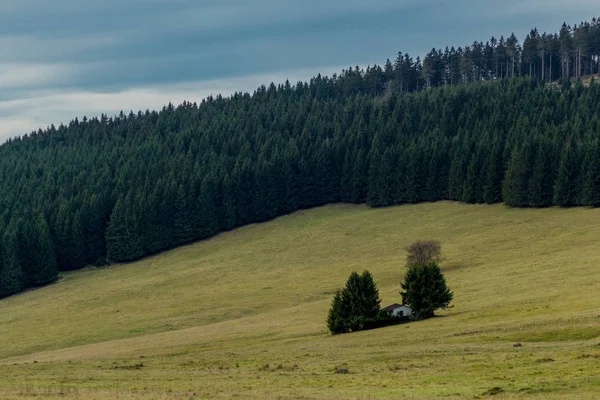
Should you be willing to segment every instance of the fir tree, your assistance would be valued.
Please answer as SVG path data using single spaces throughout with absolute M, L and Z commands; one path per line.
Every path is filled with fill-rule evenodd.
M 511 156 L 505 176 L 502 185 L 502 194 L 504 202 L 510 206 L 516 207 L 523 206 L 528 204 L 528 194 L 527 189 L 529 172 L 528 171 L 528 162 L 525 150 L 515 147 Z
M 434 316 L 434 312 L 438 309 L 444 309 L 448 307 L 454 296 L 447 286 L 445 278 L 440 269 L 436 263 L 432 263 L 425 265 L 416 265 L 409 267 L 404 281 L 401 286 L 403 303 L 411 307 L 413 314 L 416 319 L 426 319 Z
M 333 334 L 350 332 L 354 332 L 373 327 L 378 322 L 380 314 L 380 303 L 379 292 L 371 274 L 365 270 L 361 276 L 356 271 L 350 275 L 343 290 L 336 292 L 328 316 L 327 321 L 328 327 Z
M 503 177 L 501 152 L 498 144 L 494 144 L 491 151 L 486 159 L 483 168 L 484 178 L 485 180 L 483 186 L 483 199 L 486 204 L 494 204 L 500 202 L 502 199 L 502 177 Z
M 361 309 L 361 314 L 365 319 L 365 324 L 367 327 L 376 322 L 379 317 L 381 301 L 379 297 L 379 292 L 372 275 L 369 271 L 364 271 L 360 277 Z
M 596 207 L 600 207 L 600 146 L 597 140 L 590 147 L 586 155 L 583 172 L 584 185 L 583 188 L 583 204 L 587 206 Z
M 328 313 L 327 324 L 328 328 L 332 334 L 339 334 L 347 332 L 346 320 L 347 316 L 346 317 L 342 301 L 342 296 L 341 291 L 338 290 L 335 295 L 330 309 Z
M 579 175 L 581 171 L 580 150 L 569 144 L 563 152 L 560 163 L 554 188 L 554 204 L 560 206 L 567 207 L 577 205 L 580 200 L 581 190 L 581 181 Z
M 175 238 L 177 244 L 182 244 L 191 242 L 194 238 L 194 233 L 192 216 L 191 211 L 192 209 L 190 200 L 183 186 L 184 185 L 179 185 L 177 191 L 175 210 L 175 222 L 174 220 Z
M 531 176 L 528 187 L 528 202 L 531 207 L 546 207 L 552 205 L 553 199 L 553 192 L 554 176 L 553 169 L 551 165 L 552 161 L 550 157 L 552 157 L 552 153 L 550 147 L 543 142 L 539 147 L 536 155 Z
M 132 209 L 126 208 L 126 204 L 132 200 L 130 195 L 124 200 L 122 199 L 118 200 L 114 208 L 106 234 L 107 248 L 107 259 L 112 262 L 128 261 L 138 259 L 143 253 L 139 235 L 137 234 L 136 217 Z
M 56 280 L 58 276 L 58 270 L 56 261 L 56 257 L 48 226 L 44 218 L 39 216 L 35 228 L 36 235 L 35 258 L 35 270 L 31 274 L 31 278 L 33 285 L 38 286 L 50 283 Z
M 18 257 L 18 246 L 16 232 L 7 232 L 0 240 L 0 298 L 1 298 L 18 293 L 24 289 L 25 285 L 23 277 L 23 272 L 20 265 Z

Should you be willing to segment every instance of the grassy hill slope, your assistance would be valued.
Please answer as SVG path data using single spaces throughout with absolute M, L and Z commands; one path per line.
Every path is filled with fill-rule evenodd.
M 269 223 L 249 226 L 205 241 L 128 265 L 65 274 L 57 284 L 0 301 L 0 398 L 195 398 L 385 398 L 471 398 L 501 389 L 500 398 L 593 399 L 600 391 L 600 297 L 599 266 L 600 209 L 508 209 L 503 206 L 481 206 L 441 203 L 378 209 L 357 206 L 330 206 L 283 217 Z M 441 266 L 455 295 L 454 307 L 432 320 L 331 338 L 325 331 L 325 317 L 334 291 L 342 286 L 352 270 L 370 269 L 378 283 L 384 306 L 400 300 L 399 285 L 404 272 L 405 246 L 423 237 L 441 239 L 446 260 Z M 333 374 L 338 367 L 349 368 L 349 375 Z

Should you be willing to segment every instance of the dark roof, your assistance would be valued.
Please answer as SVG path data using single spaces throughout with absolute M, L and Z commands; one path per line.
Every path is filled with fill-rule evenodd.
M 382 311 L 392 311 L 401 307 L 403 307 L 403 305 L 395 303 L 382 309 Z

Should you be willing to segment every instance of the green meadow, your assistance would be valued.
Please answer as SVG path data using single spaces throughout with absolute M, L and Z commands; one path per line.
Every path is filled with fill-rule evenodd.
M 133 263 L 64 274 L 56 284 L 0 301 L 0 399 L 55 399 L 186 399 L 195 398 L 352 399 L 356 398 L 461 399 L 465 398 L 600 399 L 600 209 L 511 209 L 504 206 L 465 205 L 449 202 L 374 209 L 363 206 L 335 205 L 295 213 L 267 223 L 244 227 L 201 242 Z M 335 290 L 342 287 L 351 271 L 370 270 L 378 284 L 383 306 L 400 301 L 399 291 L 405 268 L 405 247 L 415 240 L 432 238 L 442 241 L 444 261 L 440 265 L 455 296 L 452 307 L 429 320 L 339 336 L 329 336 L 324 322 Z M 338 368 L 348 368 L 349 374 L 335 374 Z

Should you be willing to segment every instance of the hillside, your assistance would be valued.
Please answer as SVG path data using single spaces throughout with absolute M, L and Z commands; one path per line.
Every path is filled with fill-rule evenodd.
M 584 85 L 580 78 L 600 72 L 600 20 L 572 26 L 563 25 L 556 34 L 541 34 L 534 28 L 520 43 L 515 34 L 465 46 L 434 50 L 421 60 L 400 52 L 393 63 L 345 70 L 331 77 L 316 76 L 308 82 L 262 85 L 255 92 L 205 98 L 198 103 L 169 104 L 161 110 L 77 119 L 14 139 L 0 146 L 0 298 L 54 282 L 59 273 L 89 266 L 136 260 L 252 223 L 261 222 L 302 209 L 340 202 L 383 206 L 447 200 L 492 204 L 503 202 L 513 207 L 600 206 L 600 119 L 596 108 L 600 100 L 600 85 Z M 561 85 L 547 85 L 560 79 Z
M 66 273 L 56 284 L 2 300 L 0 309 L 0 397 L 20 399 L 33 397 L 94 399 L 108 397 L 125 399 L 254 398 L 323 398 L 328 399 L 401 397 L 420 398 L 473 398 L 499 386 L 505 393 L 498 398 L 596 399 L 600 388 L 600 340 L 597 239 L 600 235 L 600 209 L 510 209 L 500 205 L 463 205 L 445 202 L 378 209 L 340 204 L 297 213 L 263 224 L 249 226 L 131 264 Z M 325 317 L 334 291 L 343 285 L 350 271 L 369 268 L 379 285 L 384 305 L 398 301 L 406 247 L 413 240 L 432 237 L 442 240 L 446 260 L 441 266 L 455 295 L 454 307 L 433 320 L 333 337 L 326 333 Z M 335 375 L 335 368 L 348 367 L 350 375 Z

